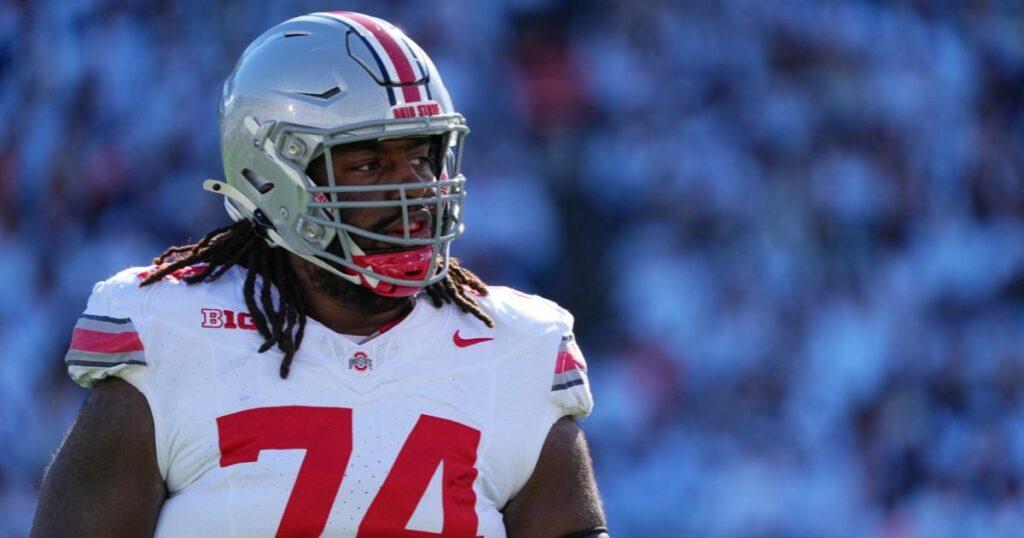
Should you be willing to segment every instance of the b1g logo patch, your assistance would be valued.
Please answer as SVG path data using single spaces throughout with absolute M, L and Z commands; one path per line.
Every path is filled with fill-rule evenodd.
M 358 375 L 366 375 L 373 370 L 373 364 L 372 359 L 369 358 L 365 352 L 357 351 L 353 355 L 348 361 L 348 366 L 349 372 Z

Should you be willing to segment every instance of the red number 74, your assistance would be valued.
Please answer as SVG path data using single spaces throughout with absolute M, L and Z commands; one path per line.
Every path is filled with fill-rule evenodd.
M 360 536 L 457 537 L 474 537 L 477 529 L 476 500 L 472 486 L 477 474 L 475 466 L 480 435 L 479 431 L 457 422 L 427 415 L 421 415 L 399 453 L 380 490 L 371 504 L 359 528 Z M 261 450 L 302 449 L 306 451 L 276 535 L 280 537 L 318 536 L 323 532 L 342 481 L 352 450 L 352 410 L 347 408 L 285 406 L 250 409 L 217 418 L 222 467 L 257 461 Z M 405 528 L 438 466 L 444 462 L 442 481 L 443 527 L 441 534 L 412 531 Z

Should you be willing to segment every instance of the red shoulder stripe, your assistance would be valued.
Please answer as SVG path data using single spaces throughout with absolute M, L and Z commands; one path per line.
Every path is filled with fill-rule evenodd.
M 572 352 L 571 346 L 570 348 L 559 352 L 557 357 L 555 373 L 560 374 L 568 371 L 580 369 L 586 370 L 586 364 L 582 357 Z
M 120 353 L 144 350 L 143 345 L 136 332 L 109 333 L 86 329 L 76 328 L 73 332 L 70 348 L 74 350 L 97 353 Z

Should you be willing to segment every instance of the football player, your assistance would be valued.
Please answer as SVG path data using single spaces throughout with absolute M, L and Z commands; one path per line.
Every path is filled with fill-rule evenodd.
M 224 85 L 220 111 L 221 146 L 226 181 L 206 180 L 203 188 L 222 195 L 233 224 L 210 232 L 199 243 L 167 249 L 150 268 L 130 268 L 96 285 L 74 331 L 66 361 L 71 378 L 91 391 L 44 479 L 32 536 L 394 536 L 497 537 L 606 536 L 605 523 L 584 438 L 574 419 L 588 414 L 592 407 L 585 362 L 573 338 L 571 314 L 545 299 L 486 284 L 450 256 L 450 244 L 463 233 L 462 206 L 466 191 L 460 165 L 467 123 L 455 110 L 438 72 L 423 50 L 388 22 L 359 13 L 339 12 L 300 16 L 270 29 L 247 48 Z

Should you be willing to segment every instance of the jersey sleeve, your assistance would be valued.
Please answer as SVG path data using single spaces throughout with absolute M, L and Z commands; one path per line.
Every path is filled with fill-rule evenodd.
M 112 376 L 123 378 L 146 366 L 145 350 L 137 326 L 138 312 L 131 312 L 132 308 L 125 308 L 125 294 L 133 291 L 138 293 L 136 272 L 128 270 L 95 285 L 84 312 L 78 319 L 72 332 L 71 341 L 65 360 L 69 375 L 79 385 L 90 388 L 99 380 Z
M 587 366 L 582 353 L 576 342 L 573 332 L 567 332 L 562 337 L 554 362 L 554 373 L 552 382 L 550 398 L 553 405 L 560 410 L 561 416 L 585 417 L 593 410 L 593 401 L 587 371 Z
M 511 369 L 502 373 L 506 380 L 515 379 L 525 383 L 516 392 L 534 395 L 530 399 L 551 422 L 543 425 L 545 434 L 552 423 L 565 416 L 584 417 L 590 414 L 594 405 L 587 373 L 587 364 L 573 334 L 574 318 L 571 313 L 554 302 L 539 296 L 526 294 L 504 286 L 490 286 L 490 293 L 481 300 L 486 310 L 495 318 L 499 326 L 509 331 L 508 339 L 528 343 L 526 347 L 529 359 L 506 366 Z

